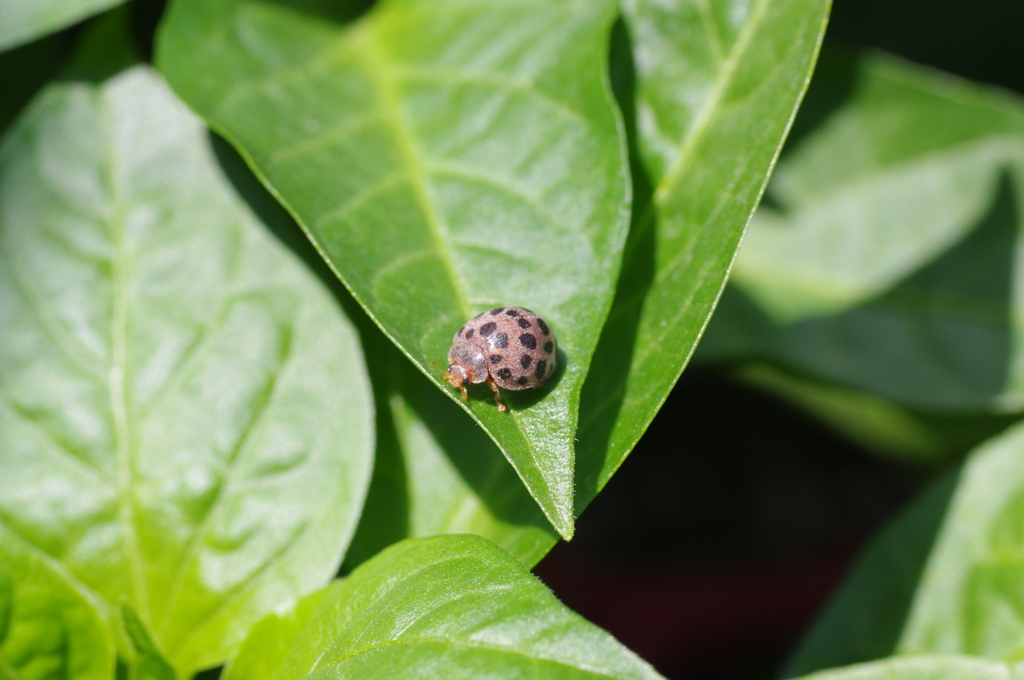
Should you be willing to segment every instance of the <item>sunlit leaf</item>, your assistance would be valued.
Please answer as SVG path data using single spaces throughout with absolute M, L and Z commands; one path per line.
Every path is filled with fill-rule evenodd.
M 636 126 L 643 171 L 637 166 L 634 220 L 615 303 L 603 334 L 583 395 L 578 448 L 578 508 L 582 508 L 607 481 L 645 430 L 685 366 L 715 306 L 745 226 L 754 210 L 813 67 L 829 8 L 829 0 L 738 0 L 722 4 L 687 0 L 672 3 L 632 0 L 625 3 L 625 20 L 633 48 L 620 51 L 617 69 L 626 71 L 624 102 L 630 103 L 628 54 L 635 54 L 635 116 Z
M 509 554 L 479 536 L 464 534 L 402 541 L 360 567 L 347 579 L 328 588 L 315 608 L 304 602 L 298 615 L 270 618 L 259 624 L 226 674 L 225 680 L 295 680 L 299 678 L 514 678 L 531 677 L 589 679 L 606 678 L 660 678 L 654 670 L 603 631 L 565 608 L 553 594 Z M 288 655 L 275 661 L 267 652 L 276 634 L 292 643 Z
M 304 7 L 240 0 L 175 0 L 162 29 L 157 61 L 181 96 L 235 144 L 295 215 L 360 303 L 415 364 L 454 399 L 456 393 L 440 379 L 452 336 L 472 315 L 511 304 L 536 310 L 558 334 L 561 368 L 541 391 L 505 393 L 511 411 L 498 412 L 487 388 L 479 385 L 466 407 L 496 441 L 557 530 L 568 538 L 573 532 L 573 437 L 577 422 L 579 392 L 611 300 L 627 224 L 628 187 L 622 141 L 605 74 L 608 35 L 615 8 L 611 0 L 550 0 L 509 3 L 459 0 L 387 0 L 348 26 Z
M 395 349 L 380 349 L 370 373 L 377 397 L 377 447 L 373 480 L 361 520 L 345 563 L 356 566 L 394 542 L 407 537 L 423 537 L 446 533 L 475 533 L 496 542 L 528 566 L 536 564 L 559 538 L 493 442 Z M 362 334 L 368 346 L 387 342 L 372 325 Z
M 181 675 L 222 661 L 253 621 L 323 584 L 335 572 L 352 531 L 366 490 L 372 453 L 372 404 L 356 334 L 322 286 L 260 224 L 220 170 L 206 129 L 150 70 L 139 67 L 100 85 L 68 82 L 46 89 L 5 140 L 0 161 L 0 382 L 0 545 L 42 562 L 95 602 L 110 621 L 122 599 L 128 603 Z M 11 567 L 16 589 L 31 565 Z
M 48 680 L 52 678 L 65 678 L 69 680 L 108 680 L 113 677 L 115 661 L 114 643 L 108 628 L 86 590 L 50 559 L 35 549 L 12 541 L 0 540 L 0 678 L 7 680 Z

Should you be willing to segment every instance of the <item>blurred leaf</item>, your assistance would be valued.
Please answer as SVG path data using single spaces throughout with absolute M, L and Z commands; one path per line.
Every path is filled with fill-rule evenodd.
M 625 3 L 625 19 L 633 48 L 621 50 L 616 70 L 625 74 L 627 124 L 636 119 L 643 170 L 634 162 L 636 195 L 633 224 L 614 306 L 602 336 L 584 392 L 578 447 L 578 510 L 582 509 L 617 469 L 651 421 L 686 364 L 714 308 L 746 224 L 757 203 L 813 67 L 830 5 L 828 0 L 736 0 L 725 4 L 685 0 L 672 3 L 631 0 Z M 636 114 L 629 110 L 629 63 L 621 63 L 636 53 Z
M 826 666 L 868 660 L 892 654 L 959 653 L 1009 660 L 1024 659 L 1024 497 L 1024 423 L 976 449 L 957 476 L 938 483 L 878 537 L 864 553 L 849 578 L 803 644 L 790 668 L 789 676 Z
M 3 538 L 0 542 L 0 678 L 7 680 L 48 680 L 52 678 L 63 678 L 67 680 L 109 680 L 113 677 L 115 665 L 114 643 L 87 590 L 50 559 L 29 547 L 7 539 L 6 534 L 0 529 Z
M 0 403 L 0 544 L 49 566 L 113 617 L 122 598 L 131 605 L 180 675 L 221 662 L 255 619 L 322 585 L 334 573 L 353 530 L 368 480 L 372 450 L 371 396 L 355 333 L 322 287 L 260 225 L 219 169 L 205 128 L 149 69 L 137 68 L 101 85 L 67 83 L 47 89 L 5 141 L 0 161 Z M 25 569 L 12 571 L 17 585 Z
M 222 675 L 222 680 L 275 680 L 279 678 L 290 650 L 302 641 L 298 638 L 310 620 L 319 610 L 321 602 L 340 587 L 343 581 L 336 581 L 303 597 L 293 609 L 284 614 L 270 614 L 250 628 L 249 632 L 234 658 L 229 663 Z
M 0 50 L 8 49 L 31 41 L 68 26 L 107 9 L 121 4 L 126 0 L 3 0 L 0 4 Z
M 402 541 L 360 567 L 346 580 L 328 588 L 315 612 L 305 609 L 306 622 L 296 634 L 296 617 L 274 617 L 256 627 L 256 637 L 272 641 L 275 629 L 294 643 L 286 659 L 271 664 L 260 646 L 247 641 L 224 680 L 293 680 L 299 678 L 521 678 L 659 678 L 654 670 L 603 631 L 565 608 L 544 585 L 507 553 L 481 537 L 465 534 Z M 252 664 L 246 657 L 251 652 L 261 657 L 263 665 Z
M 133 655 L 128 675 L 129 680 L 174 680 L 176 676 L 174 670 L 156 647 L 148 630 L 137 614 L 129 605 L 122 603 L 120 609 L 122 627 L 132 649 Z
M 466 408 L 496 441 L 559 533 L 569 538 L 573 531 L 573 437 L 577 422 L 579 392 L 611 300 L 627 224 L 628 192 L 623 146 L 604 71 L 608 29 L 615 13 L 612 0 L 507 3 L 412 0 L 388 0 L 348 27 L 321 13 L 249 0 L 175 0 L 159 34 L 158 62 L 181 95 L 236 145 L 298 219 L 360 303 L 410 359 L 454 400 L 455 394 L 431 363 L 444 360 L 453 335 L 472 315 L 497 306 L 519 305 L 534 309 L 549 321 L 559 337 L 561 369 L 543 390 L 506 394 L 511 412 L 498 413 L 486 387 L 478 386 Z
M 868 392 L 918 410 L 937 412 L 1018 412 L 1024 408 L 1024 369 L 1017 341 L 1021 301 L 1017 299 L 1015 254 L 1024 220 L 1019 206 L 1024 184 L 1024 111 L 1021 100 L 876 54 L 852 61 L 839 55 L 824 61 L 815 82 L 824 82 L 822 92 L 809 94 L 807 131 L 780 165 L 769 195 L 779 207 L 760 211 L 736 265 L 735 292 L 726 298 L 701 348 L 706 360 L 768 359 L 802 375 Z
M 1014 415 L 990 414 L 931 414 L 914 411 L 866 392 L 854 390 L 791 375 L 766 364 L 752 363 L 735 368 L 734 375 L 744 381 L 771 392 L 816 416 L 864 447 L 889 458 L 929 468 L 933 468 L 955 456 L 961 455 L 983 441 L 997 435 L 1019 419 Z
M 1020 425 L 976 450 L 964 468 L 947 517 L 922 579 L 899 649 L 908 653 L 962 653 L 995 658 L 1024 659 L 1024 541 L 1024 425 Z
M 957 482 L 957 474 L 949 474 L 934 482 L 871 540 L 856 561 L 843 583 L 805 636 L 782 676 L 791 678 L 822 669 L 885 658 L 896 653 L 926 563 L 944 519 Z
M 1024 671 L 1006 664 L 962 656 L 937 655 L 927 656 L 895 658 L 873 663 L 832 670 L 805 676 L 803 680 L 1021 680 L 1024 676 Z

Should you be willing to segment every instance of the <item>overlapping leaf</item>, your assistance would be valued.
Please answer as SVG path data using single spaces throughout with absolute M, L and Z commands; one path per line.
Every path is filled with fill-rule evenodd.
M 126 0 L 4 0 L 0 5 L 0 50 L 4 50 L 41 37 L 124 2 Z
M 355 566 L 394 542 L 409 537 L 424 537 L 446 533 L 473 533 L 491 539 L 529 567 L 535 565 L 559 538 L 493 442 L 394 348 L 381 349 L 370 372 L 377 397 L 377 446 L 373 479 L 360 523 L 345 563 Z M 363 328 L 364 342 L 388 343 L 375 327 Z
M 833 85 L 809 100 L 807 133 L 781 165 L 770 191 L 779 208 L 759 212 L 736 267 L 736 290 L 726 299 L 701 351 L 707 359 L 767 358 L 806 376 L 859 389 L 919 410 L 935 412 L 1009 412 L 1024 408 L 1024 376 L 1020 354 L 1021 301 L 1016 286 L 1018 264 L 1014 257 L 1024 222 L 1020 207 L 1024 183 L 1024 103 L 1006 94 L 956 81 L 880 54 L 853 60 L 837 56 L 827 62 L 823 77 Z
M 0 544 L 17 592 L 22 580 L 49 568 L 114 622 L 118 603 L 125 600 L 151 632 L 158 649 L 183 673 L 220 662 L 256 618 L 325 582 L 336 570 L 364 497 L 372 453 L 372 405 L 356 334 L 323 288 L 259 224 L 219 169 L 206 130 L 151 71 L 139 67 L 99 86 L 69 83 L 48 88 L 7 139 L 0 154 L 0 398 Z
M 579 391 L 611 299 L 626 227 L 627 183 L 620 134 L 604 75 L 607 34 L 615 10 L 610 0 L 567 0 L 512 3 L 409 0 L 383 1 L 357 23 L 344 26 L 311 11 L 243 0 L 177 0 L 161 31 L 157 60 L 181 96 L 238 146 L 308 231 L 328 261 L 390 338 L 444 390 L 437 362 L 444 362 L 453 335 L 470 316 L 494 307 L 521 305 L 541 313 L 559 334 L 561 368 L 543 391 L 509 394 L 510 412 L 498 412 L 483 385 L 465 407 L 497 442 L 561 535 L 572 536 L 573 443 Z
M 813 67 L 829 7 L 828 0 L 740 0 L 723 4 L 684 0 L 669 4 L 638 0 L 625 3 L 625 16 L 636 64 L 636 120 L 644 177 L 637 178 L 633 224 L 617 295 L 584 391 L 578 447 L 578 508 L 587 503 L 621 463 L 657 412 L 690 356 L 717 301 L 744 228 L 753 212 Z
M 355 571 L 350 577 L 317 594 L 290 616 L 268 618 L 257 626 L 227 670 L 225 680 L 297 680 L 301 678 L 514 678 L 525 677 L 598 679 L 660 678 L 649 666 L 601 630 L 565 608 L 552 593 L 511 556 L 484 538 L 468 534 L 406 540 L 393 546 Z

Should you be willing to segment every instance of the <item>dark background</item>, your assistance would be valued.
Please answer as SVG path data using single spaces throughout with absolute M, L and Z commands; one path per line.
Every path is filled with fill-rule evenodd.
M 773 678 L 866 539 L 931 475 L 929 471 L 901 466 L 871 454 L 771 396 L 732 381 L 724 369 L 688 368 L 634 452 L 578 521 L 576 539 L 556 547 L 534 570 L 567 605 L 607 630 L 674 680 L 754 680 Z M 824 48 L 848 51 L 876 48 L 977 81 L 1001 86 L 1024 94 L 1024 2 L 1009 0 L 835 0 Z

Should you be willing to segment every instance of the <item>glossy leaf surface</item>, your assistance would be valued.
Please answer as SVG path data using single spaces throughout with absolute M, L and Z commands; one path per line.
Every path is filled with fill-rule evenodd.
M 31 558 L 56 570 L 75 591 L 89 596 L 111 622 L 122 599 L 137 613 L 161 651 L 181 674 L 221 662 L 252 621 L 324 583 L 335 572 L 363 501 L 372 455 L 372 404 L 356 334 L 323 287 L 260 225 L 218 166 L 208 131 L 150 70 L 139 67 L 100 85 L 68 83 L 46 89 L 5 141 L 0 160 L 0 403 L 0 546 L 27 556 L 8 566 L 17 588 Z
M 36 39 L 75 23 L 109 8 L 123 3 L 126 0 L 3 0 L 0 4 L 0 50 L 7 49 Z
M 809 97 L 805 133 L 780 165 L 769 193 L 779 208 L 760 210 L 736 266 L 736 290 L 724 299 L 719 320 L 712 326 L 702 352 L 706 359 L 768 358 L 797 373 L 863 390 L 913 408 L 938 412 L 1006 412 L 1024 409 L 1024 365 L 1020 353 L 1020 298 L 1015 254 L 1024 222 L 1020 208 L 1024 175 L 1024 102 L 1005 93 L 968 84 L 877 54 L 854 60 L 838 54 L 823 62 L 823 78 L 831 87 Z
M 466 534 L 407 540 L 393 546 L 326 590 L 315 608 L 304 602 L 296 616 L 270 618 L 258 625 L 227 672 L 224 680 L 295 680 L 299 678 L 507 678 L 532 677 L 557 678 L 660 678 L 657 672 L 601 630 L 565 608 L 548 589 L 510 555 L 482 537 Z M 275 663 L 265 650 L 276 633 L 292 642 L 288 655 Z
M 625 3 L 625 18 L 635 60 L 635 116 L 640 158 L 636 166 L 634 219 L 614 306 L 603 334 L 584 393 L 580 422 L 577 474 L 580 511 L 608 480 L 648 426 L 686 364 L 715 306 L 743 231 L 758 201 L 812 69 L 830 5 L 827 0 L 739 0 L 722 4 L 691 0 L 667 3 L 638 0 Z M 628 57 L 620 56 L 618 68 L 629 73 Z
M 567 538 L 573 531 L 573 442 L 580 390 L 611 299 L 627 225 L 628 191 L 623 142 L 605 78 L 607 38 L 615 7 L 610 0 L 566 0 L 518 3 L 409 0 L 383 1 L 359 21 L 346 26 L 324 12 L 246 0 L 176 0 L 161 32 L 157 59 L 176 91 L 241 150 L 313 238 L 323 255 L 382 329 L 437 385 L 456 398 L 440 377 L 453 334 L 474 314 L 513 304 L 538 311 L 558 334 L 560 369 L 543 389 L 505 394 L 511 411 L 498 413 L 487 387 L 477 386 L 465 407 L 500 446 L 554 526 Z

